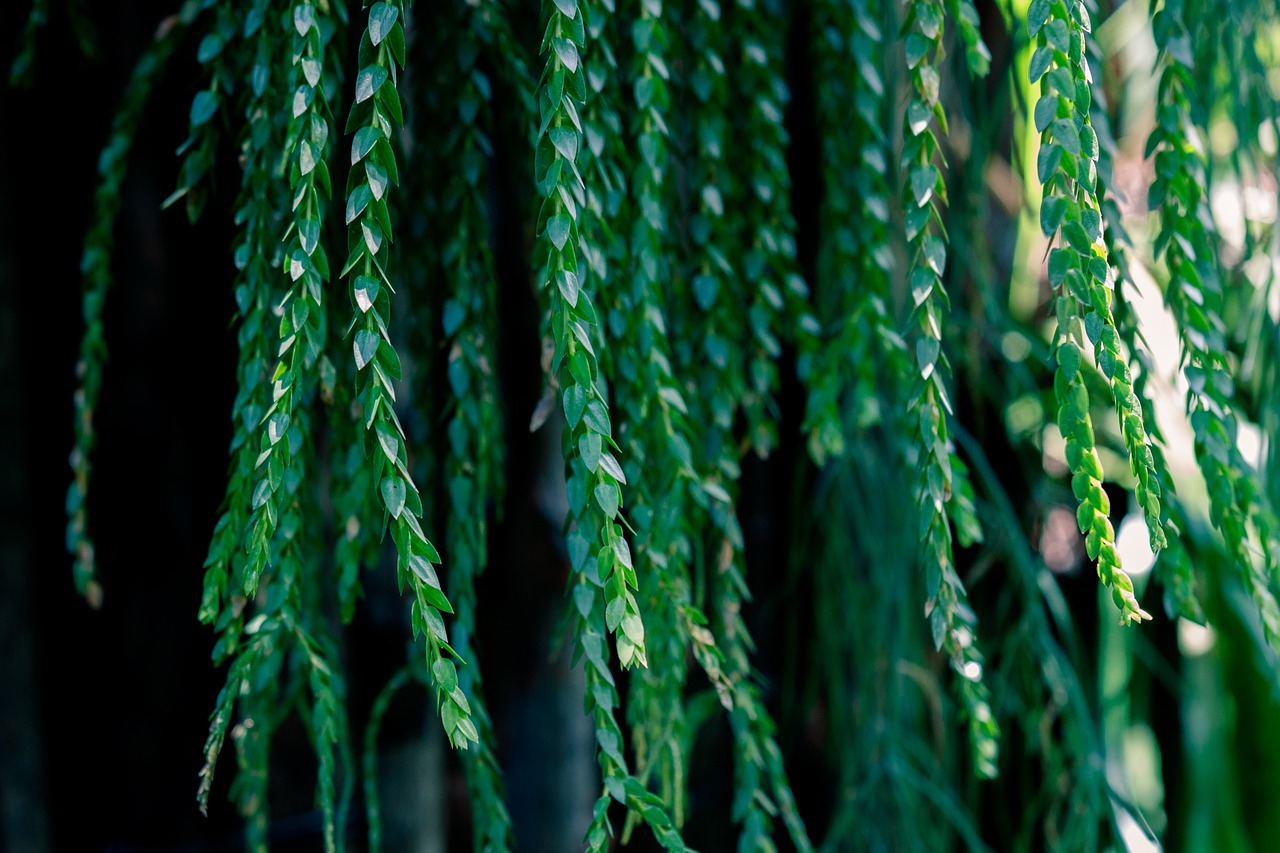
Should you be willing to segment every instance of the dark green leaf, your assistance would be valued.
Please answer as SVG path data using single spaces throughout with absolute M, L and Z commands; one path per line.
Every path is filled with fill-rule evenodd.
M 1040 214 L 1040 222 L 1042 233 L 1047 237 L 1052 237 L 1057 231 L 1067 210 L 1067 203 L 1062 197 L 1048 196 L 1042 200 Z
M 397 20 L 399 9 L 394 5 L 383 2 L 377 2 L 370 7 L 368 17 L 368 34 L 372 45 L 377 46 L 388 36 Z
M 1051 7 L 1051 0 L 1032 0 L 1028 8 L 1027 14 L 1029 35 L 1034 39 L 1049 19 Z
M 361 330 L 355 334 L 353 346 L 357 370 L 363 369 L 372 359 L 377 350 L 381 339 L 377 333 L 369 330 Z
M 570 429 L 574 429 L 582 418 L 587 402 L 587 393 L 583 387 L 576 385 L 571 385 L 564 389 L 562 402 L 567 423 Z
M 394 476 L 382 478 L 380 490 L 386 508 L 393 518 L 399 519 L 404 507 L 406 498 L 406 485 L 404 480 Z
M 1069 119 L 1060 119 L 1052 122 L 1051 129 L 1052 136 L 1063 148 L 1066 152 L 1075 155 L 1080 155 L 1080 140 L 1079 133 L 1074 122 Z
M 1057 349 L 1057 362 L 1068 380 L 1073 379 L 1077 374 L 1081 360 L 1081 353 L 1078 347 L 1071 341 L 1064 341 Z
M 346 223 L 351 224 L 368 206 L 373 197 L 368 184 L 360 184 L 351 193 L 348 199 L 346 210 Z
M 368 154 L 382 137 L 382 133 L 378 128 L 370 126 L 359 129 L 353 138 L 351 153 L 351 164 L 356 164 Z
M 208 62 L 221 53 L 225 45 L 224 39 L 217 33 L 210 33 L 203 38 L 198 47 L 197 52 L 197 61 L 203 64 Z
M 380 65 L 370 65 L 360 70 L 357 77 L 355 95 L 356 103 L 360 103 L 372 97 L 387 80 L 389 76 L 388 70 Z M 357 159 L 353 156 L 353 163 Z
M 1037 131 L 1042 132 L 1049 126 L 1055 117 L 1060 102 L 1056 95 L 1047 94 L 1042 96 L 1037 102 L 1034 111 L 1034 121 Z
M 208 122 L 218 110 L 218 99 L 214 92 L 207 90 L 202 90 L 194 96 L 190 110 L 190 122 L 193 127 L 198 127 Z

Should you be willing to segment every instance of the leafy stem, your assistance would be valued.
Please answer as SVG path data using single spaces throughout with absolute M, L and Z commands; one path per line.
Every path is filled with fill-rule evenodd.
M 395 393 L 393 382 L 402 378 L 401 362 L 389 335 L 391 283 L 386 264 L 393 236 L 387 197 L 400 178 L 391 142 L 394 129 L 404 122 L 395 76 L 404 63 L 403 1 L 371 4 L 359 51 L 360 65 L 347 130 L 354 130 L 345 214 L 349 253 L 341 275 L 359 270 L 350 280 L 350 295 L 354 311 L 352 344 L 357 373 L 357 397 L 364 413 L 367 450 L 366 465 L 373 473 L 397 551 L 397 577 L 402 589 L 407 582 L 413 591 L 411 618 L 414 634 L 426 637 L 426 663 L 435 685 L 438 709 L 451 745 L 462 749 L 479 738 L 468 701 L 459 686 L 456 665 L 445 654 L 458 656 L 449 645 L 442 613 L 453 613 L 434 567 L 441 559 L 421 527 L 422 501 L 409 469 L 404 432 L 394 409 Z
M 1139 473 L 1138 498 L 1150 520 L 1153 549 L 1163 543 L 1158 490 L 1139 406 L 1133 396 L 1127 361 L 1120 356 L 1118 335 L 1111 309 L 1115 281 L 1103 237 L 1103 221 L 1096 193 L 1099 142 L 1090 120 L 1091 75 L 1084 57 L 1086 33 L 1092 28 L 1085 4 L 1037 0 L 1028 9 L 1029 32 L 1038 45 L 1030 64 L 1030 83 L 1041 81 L 1044 92 L 1034 108 L 1034 121 L 1043 138 L 1037 168 L 1045 190 L 1041 207 L 1041 229 L 1048 238 L 1060 237 L 1062 245 L 1051 250 L 1048 263 L 1049 282 L 1057 293 L 1054 304 L 1058 327 L 1055 343 L 1055 393 L 1058 403 L 1058 424 L 1066 445 L 1066 456 L 1078 505 L 1077 518 L 1089 558 L 1096 560 L 1100 579 L 1110 588 L 1124 624 L 1151 618 L 1138 604 L 1130 577 L 1122 570 L 1110 518 L 1110 502 L 1102 487 L 1102 467 L 1095 449 L 1088 394 L 1080 370 L 1085 335 L 1095 346 L 1098 364 L 1108 378 L 1121 413 L 1122 425 L 1135 472 Z
M 928 600 L 926 606 L 935 647 L 944 650 L 959 680 L 962 703 L 968 722 L 975 772 L 985 779 L 996 776 L 999 729 L 990 708 L 989 693 L 983 681 L 983 658 L 976 644 L 976 620 L 954 561 L 949 507 L 971 494 L 963 466 L 957 466 L 947 420 L 953 414 L 945 383 L 951 368 L 943 348 L 943 326 L 951 306 L 943 282 L 948 245 L 937 204 L 946 202 L 946 185 L 941 168 L 941 150 L 931 125 L 935 120 L 945 134 L 947 117 L 939 99 L 940 80 L 937 67 L 943 57 L 943 6 L 940 0 L 913 0 L 903 24 L 903 40 L 912 88 L 904 119 L 904 143 L 900 168 L 904 177 L 903 202 L 911 265 L 909 280 L 913 303 L 915 369 L 912 407 L 917 457 L 916 496 Z

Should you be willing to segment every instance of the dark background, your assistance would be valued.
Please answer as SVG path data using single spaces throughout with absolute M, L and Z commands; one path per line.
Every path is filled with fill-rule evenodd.
M 105 313 L 110 356 L 96 420 L 98 435 L 90 513 L 105 601 L 95 611 L 75 591 L 62 541 L 76 361 L 81 331 L 79 254 L 91 210 L 97 158 L 133 63 L 170 5 L 159 2 L 122 2 L 94 12 L 96 56 L 81 55 L 60 2 L 39 38 L 33 90 L 0 89 L 0 244 L 3 367 L 4 539 L 22 550 L 2 568 L 5 631 L 18 635 L 5 645 L 6 666 L 31 665 L 25 682 L 6 679 L 1 687 L 6 723 L 21 719 L 21 729 L 9 732 L 7 762 L 26 762 L 25 775 L 6 781 L 5 820 L 44 822 L 52 850 L 132 850 L 233 834 L 234 812 L 222 796 L 207 821 L 195 809 L 194 792 L 207 716 L 221 679 L 208 660 L 212 633 L 195 621 L 203 559 L 225 476 L 235 358 L 227 283 L 233 271 L 227 250 L 232 235 L 218 205 L 193 229 L 178 208 L 162 214 L 158 203 L 171 191 L 195 70 L 189 47 L 176 55 L 136 136 L 116 234 L 115 281 Z M 0 15 L 5 73 L 27 12 L 25 3 L 4 3 Z M 25 797 L 26 810 L 11 806 L 15 789 Z

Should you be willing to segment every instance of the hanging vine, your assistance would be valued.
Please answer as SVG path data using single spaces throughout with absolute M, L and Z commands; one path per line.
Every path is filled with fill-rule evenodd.
M 1097 364 L 1107 377 L 1121 413 L 1122 425 L 1134 468 L 1139 473 L 1138 497 L 1148 518 L 1160 518 L 1158 485 L 1151 473 L 1151 456 L 1127 364 L 1118 349 L 1118 337 L 1112 312 L 1114 274 L 1107 260 L 1101 212 L 1096 194 L 1098 142 L 1089 114 L 1091 92 L 1090 73 L 1084 58 L 1085 36 L 1093 27 L 1088 10 L 1081 4 L 1065 5 L 1039 0 L 1028 9 L 1028 28 L 1038 45 L 1030 66 L 1031 83 L 1041 81 L 1045 92 L 1036 104 L 1034 118 L 1043 139 L 1037 169 L 1045 186 L 1040 225 L 1046 237 L 1058 236 L 1065 245 L 1049 252 L 1049 280 L 1058 293 L 1053 304 L 1057 321 L 1055 391 L 1058 403 L 1058 423 L 1066 443 L 1073 490 L 1079 503 L 1077 517 L 1090 559 L 1097 560 L 1099 576 L 1111 591 L 1125 622 L 1152 618 L 1138 604 L 1130 577 L 1121 568 L 1111 521 L 1109 500 L 1102 488 L 1102 470 L 1094 444 L 1094 430 L 1089 410 L 1089 393 L 1081 372 L 1083 333 L 1097 349 Z M 1164 530 L 1157 522 L 1150 527 L 1152 549 L 1160 549 Z
M 1212 238 L 1204 223 L 1213 221 L 1206 213 L 1204 151 L 1199 147 L 1205 134 L 1192 100 L 1191 63 L 1180 2 L 1168 3 L 1156 14 L 1152 27 L 1166 64 L 1160 78 L 1156 125 L 1148 139 L 1147 149 L 1155 153 L 1156 178 L 1150 190 L 1152 206 L 1159 206 L 1161 230 L 1154 245 L 1173 275 L 1166 299 L 1178 319 L 1186 362 L 1187 406 L 1195 436 L 1195 454 L 1208 488 L 1212 520 L 1223 536 L 1240 576 L 1257 606 L 1268 643 L 1280 649 L 1280 612 L 1268 579 L 1276 564 L 1274 557 L 1262 557 L 1250 540 L 1250 522 L 1261 532 L 1265 547 L 1270 510 L 1237 446 L 1238 419 L 1232 376 L 1226 364 L 1227 343 L 1222 329 L 1223 287 Z
M 494 544 L 516 495 L 518 392 L 524 332 L 545 342 L 534 430 L 560 430 L 562 606 L 601 783 L 582 831 L 586 849 L 603 852 L 643 831 L 672 851 L 730 821 L 743 849 L 927 849 L 957 845 L 1028 850 L 1038 826 L 1055 849 L 1093 849 L 1116 821 L 1106 731 L 1088 689 L 1110 662 L 1087 660 L 1065 601 L 1052 536 L 1088 556 L 1126 625 L 1148 621 L 1141 567 L 1121 566 L 1121 518 L 1144 524 L 1169 617 L 1224 624 L 1223 599 L 1280 655 L 1276 513 L 1258 472 L 1276 464 L 1267 441 L 1251 460 L 1241 437 L 1274 420 L 1265 357 L 1238 316 L 1266 303 L 1254 269 L 1273 259 L 1274 225 L 1246 219 L 1238 242 L 1216 219 L 1208 187 L 1221 176 L 1238 186 L 1274 171 L 1274 100 L 1259 94 L 1277 70 L 1275 5 L 1163 0 L 1149 24 L 1158 52 L 1154 125 L 1141 126 L 1156 173 L 1147 200 L 1159 231 L 1149 238 L 1121 197 L 1127 163 L 1104 47 L 1094 30 L 1103 13 L 1084 0 L 976 5 L 968 0 L 626 0 L 542 0 L 538 9 L 492 0 L 453 0 L 429 9 L 403 0 L 191 0 L 165 21 L 135 67 L 105 145 L 82 263 L 84 332 L 78 365 L 67 535 L 76 586 L 96 608 L 110 591 L 96 573 L 89 475 L 109 337 L 104 310 L 130 147 L 175 49 L 194 54 L 172 203 L 198 220 L 226 167 L 238 169 L 229 289 L 238 349 L 227 484 L 211 535 L 198 610 L 227 679 L 214 701 L 196 798 L 207 810 L 223 745 L 235 747 L 233 799 L 253 851 L 270 845 L 273 757 L 295 724 L 314 758 L 317 823 L 326 851 L 352 844 L 351 807 L 364 806 L 370 850 L 389 844 L 378 786 L 379 736 L 401 687 L 429 685 L 446 741 L 459 752 L 475 851 L 513 850 L 522 831 L 504 777 L 502 690 L 491 689 L 489 654 L 530 654 L 539 638 L 487 620 L 484 580 L 510 578 Z M 360 708 L 346 644 L 380 562 L 394 558 L 413 656 Z M 1136 291 L 1148 260 L 1172 315 L 1205 508 L 1175 465 L 1177 427 L 1157 422 L 1163 388 Z M 989 221 L 1002 185 L 1039 210 L 1006 246 L 969 236 Z M 19 83 L 38 80 L 37 38 L 62 7 L 34 0 L 10 74 Z M 1249 603 L 1238 605 L 1207 564 L 1221 547 Z M 1010 149 L 972 135 L 1026 121 L 1026 143 Z M 985 826 L 993 802 L 1022 796 L 1026 815 Z M 1070 487 L 1078 532 L 1054 528 L 1055 503 Z M 1208 144 L 1224 126 L 1249 139 L 1227 155 Z M 351 721 L 364 725 L 360 767 L 352 756 Z M 1202 508 L 1222 543 L 1198 533 Z M 1014 296 L 1036 293 L 1021 317 Z

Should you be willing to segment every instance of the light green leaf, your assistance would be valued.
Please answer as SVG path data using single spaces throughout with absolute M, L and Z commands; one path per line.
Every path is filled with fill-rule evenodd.
M 396 476 L 383 477 L 380 487 L 381 494 L 386 508 L 393 518 L 399 519 L 404 507 L 406 498 L 406 486 L 405 481 Z
M 607 518 L 612 519 L 617 516 L 619 503 L 619 491 L 617 485 L 610 483 L 599 483 L 594 490 L 594 495 L 597 503 Z
M 610 453 L 605 453 L 600 459 L 600 466 L 602 470 L 620 484 L 626 484 L 627 481 L 622 468 L 616 459 Z
M 602 451 L 602 440 L 599 434 L 588 432 L 580 437 L 578 445 L 584 463 L 588 471 L 594 473 L 600 464 Z
M 557 250 L 563 250 L 571 231 L 573 221 L 568 215 L 558 214 L 548 219 L 545 232 Z
M 562 297 L 571 307 L 576 307 L 578 299 L 578 281 L 576 273 L 570 270 L 557 270 L 555 273 L 555 280 L 559 291 Z

